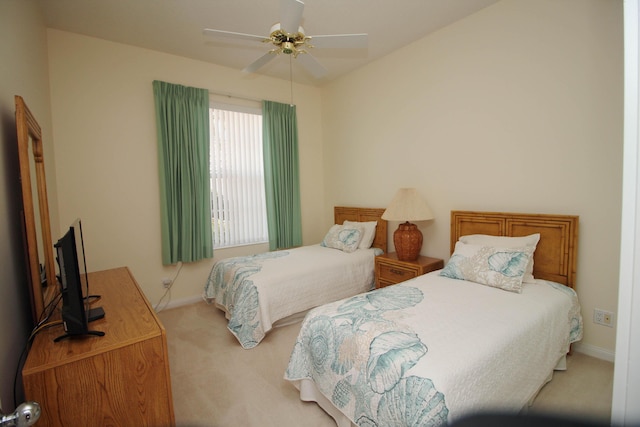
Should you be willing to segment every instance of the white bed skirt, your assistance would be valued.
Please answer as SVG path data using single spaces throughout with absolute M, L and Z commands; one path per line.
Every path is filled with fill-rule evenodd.
M 357 426 L 345 415 L 341 412 L 318 390 L 313 381 L 306 379 L 294 382 L 294 384 L 300 392 L 300 400 L 308 402 L 315 402 L 328 414 L 334 419 L 338 427 L 346 427 Z

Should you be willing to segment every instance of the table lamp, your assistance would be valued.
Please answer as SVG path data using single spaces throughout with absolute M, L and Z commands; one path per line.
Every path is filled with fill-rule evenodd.
M 423 221 L 430 220 L 434 218 L 430 209 L 426 203 L 420 196 L 415 188 L 400 188 L 383 214 L 382 219 L 390 221 L 403 221 L 394 233 L 394 242 L 395 250 L 399 260 L 404 261 L 414 261 L 418 259 L 422 245 L 423 239 L 423 235 L 416 225 L 409 221 Z

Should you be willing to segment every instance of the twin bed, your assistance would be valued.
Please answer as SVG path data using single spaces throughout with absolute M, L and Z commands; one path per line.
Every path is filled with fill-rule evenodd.
M 387 221 L 380 219 L 385 209 L 348 207 L 334 207 L 334 221 L 336 225 L 344 225 L 344 230 L 358 230 L 358 240 L 335 240 L 331 243 L 326 236 L 324 244 L 312 245 L 286 250 L 263 253 L 250 256 L 225 259 L 216 263 L 211 270 L 204 292 L 204 298 L 224 311 L 228 321 L 228 328 L 245 349 L 255 348 L 273 327 L 301 320 L 306 312 L 314 307 L 371 290 L 374 284 L 374 257 L 385 252 L 387 247 Z M 343 247 L 350 243 L 357 243 L 356 247 Z
M 451 218 L 451 246 L 453 254 L 445 268 L 396 285 L 328 304 L 310 311 L 302 325 L 284 377 L 299 389 L 301 400 L 316 402 L 342 426 L 392 426 L 443 425 L 483 411 L 518 412 L 534 399 L 540 388 L 550 379 L 554 369 L 562 369 L 570 344 L 582 338 L 582 321 L 576 295 L 574 291 L 578 218 L 573 216 L 527 215 L 453 211 Z M 533 255 L 532 277 L 525 278 L 529 265 L 531 251 Z M 483 263 L 492 265 L 490 273 L 477 266 Z M 492 277 L 499 271 L 502 278 Z
M 293 304 L 294 308 L 278 311 L 278 315 L 262 314 L 247 323 L 263 323 L 263 336 L 274 321 L 318 305 L 305 315 L 284 377 L 299 389 L 301 400 L 316 402 L 342 426 L 443 425 L 485 410 L 519 411 L 534 399 L 541 387 L 550 380 L 554 369 L 562 369 L 571 343 L 582 338 L 582 320 L 576 294 L 572 288 L 575 284 L 578 220 L 577 216 L 515 214 L 460 211 L 451 212 L 451 257 L 445 268 L 396 285 L 369 292 L 373 278 L 367 277 L 364 290 L 349 289 L 346 296 L 337 298 L 333 293 L 320 305 L 315 301 L 304 310 L 292 303 L 300 297 L 285 300 L 283 307 Z M 248 348 L 258 343 L 260 339 L 254 337 L 242 346 Z M 259 307 L 268 307 L 273 301 L 263 303 L 261 289 Z M 324 289 L 331 281 L 313 285 Z M 330 272 L 324 269 L 319 276 L 329 276 Z M 341 222 L 336 209 L 336 224 Z M 373 259 L 369 268 L 373 275 Z

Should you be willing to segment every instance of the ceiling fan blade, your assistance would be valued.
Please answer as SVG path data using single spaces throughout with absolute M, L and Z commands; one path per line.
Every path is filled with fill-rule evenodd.
M 293 34 L 297 33 L 302 20 L 302 16 L 304 8 L 304 3 L 299 0 L 281 0 L 280 5 L 280 28 L 284 31 Z
M 326 35 L 310 36 L 310 43 L 313 47 L 322 48 L 367 48 L 368 44 L 368 34 L 342 34 L 340 35 Z
M 295 59 L 300 62 L 306 70 L 310 72 L 315 78 L 320 78 L 324 77 L 327 73 L 326 68 L 316 60 L 317 59 L 310 54 L 306 53 L 300 53 Z
M 211 29 L 204 29 L 202 33 L 209 36 L 218 37 L 222 37 L 239 39 L 255 41 L 260 41 L 260 42 L 264 41 L 267 37 L 255 35 L 242 33 Z
M 271 52 L 267 52 L 267 53 L 257 59 L 242 70 L 243 73 L 248 74 L 252 73 L 256 71 L 265 65 L 272 60 L 277 56 L 276 54 Z

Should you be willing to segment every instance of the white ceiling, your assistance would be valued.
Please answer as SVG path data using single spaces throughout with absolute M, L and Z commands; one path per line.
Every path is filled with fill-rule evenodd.
M 239 41 L 228 39 L 216 39 L 203 35 L 202 30 L 208 28 L 243 33 L 268 36 L 271 26 L 279 21 L 280 0 L 39 0 L 48 27 L 182 56 L 241 70 L 269 50 L 269 46 L 253 41 Z M 328 76 L 316 80 L 293 59 L 293 79 L 299 83 L 318 86 L 360 67 L 498 1 L 494 0 L 303 0 L 305 4 L 302 25 L 307 35 L 368 33 L 368 49 L 316 49 L 311 53 L 328 71 Z M 257 72 L 261 74 L 288 80 L 290 75 L 289 55 L 281 55 Z

